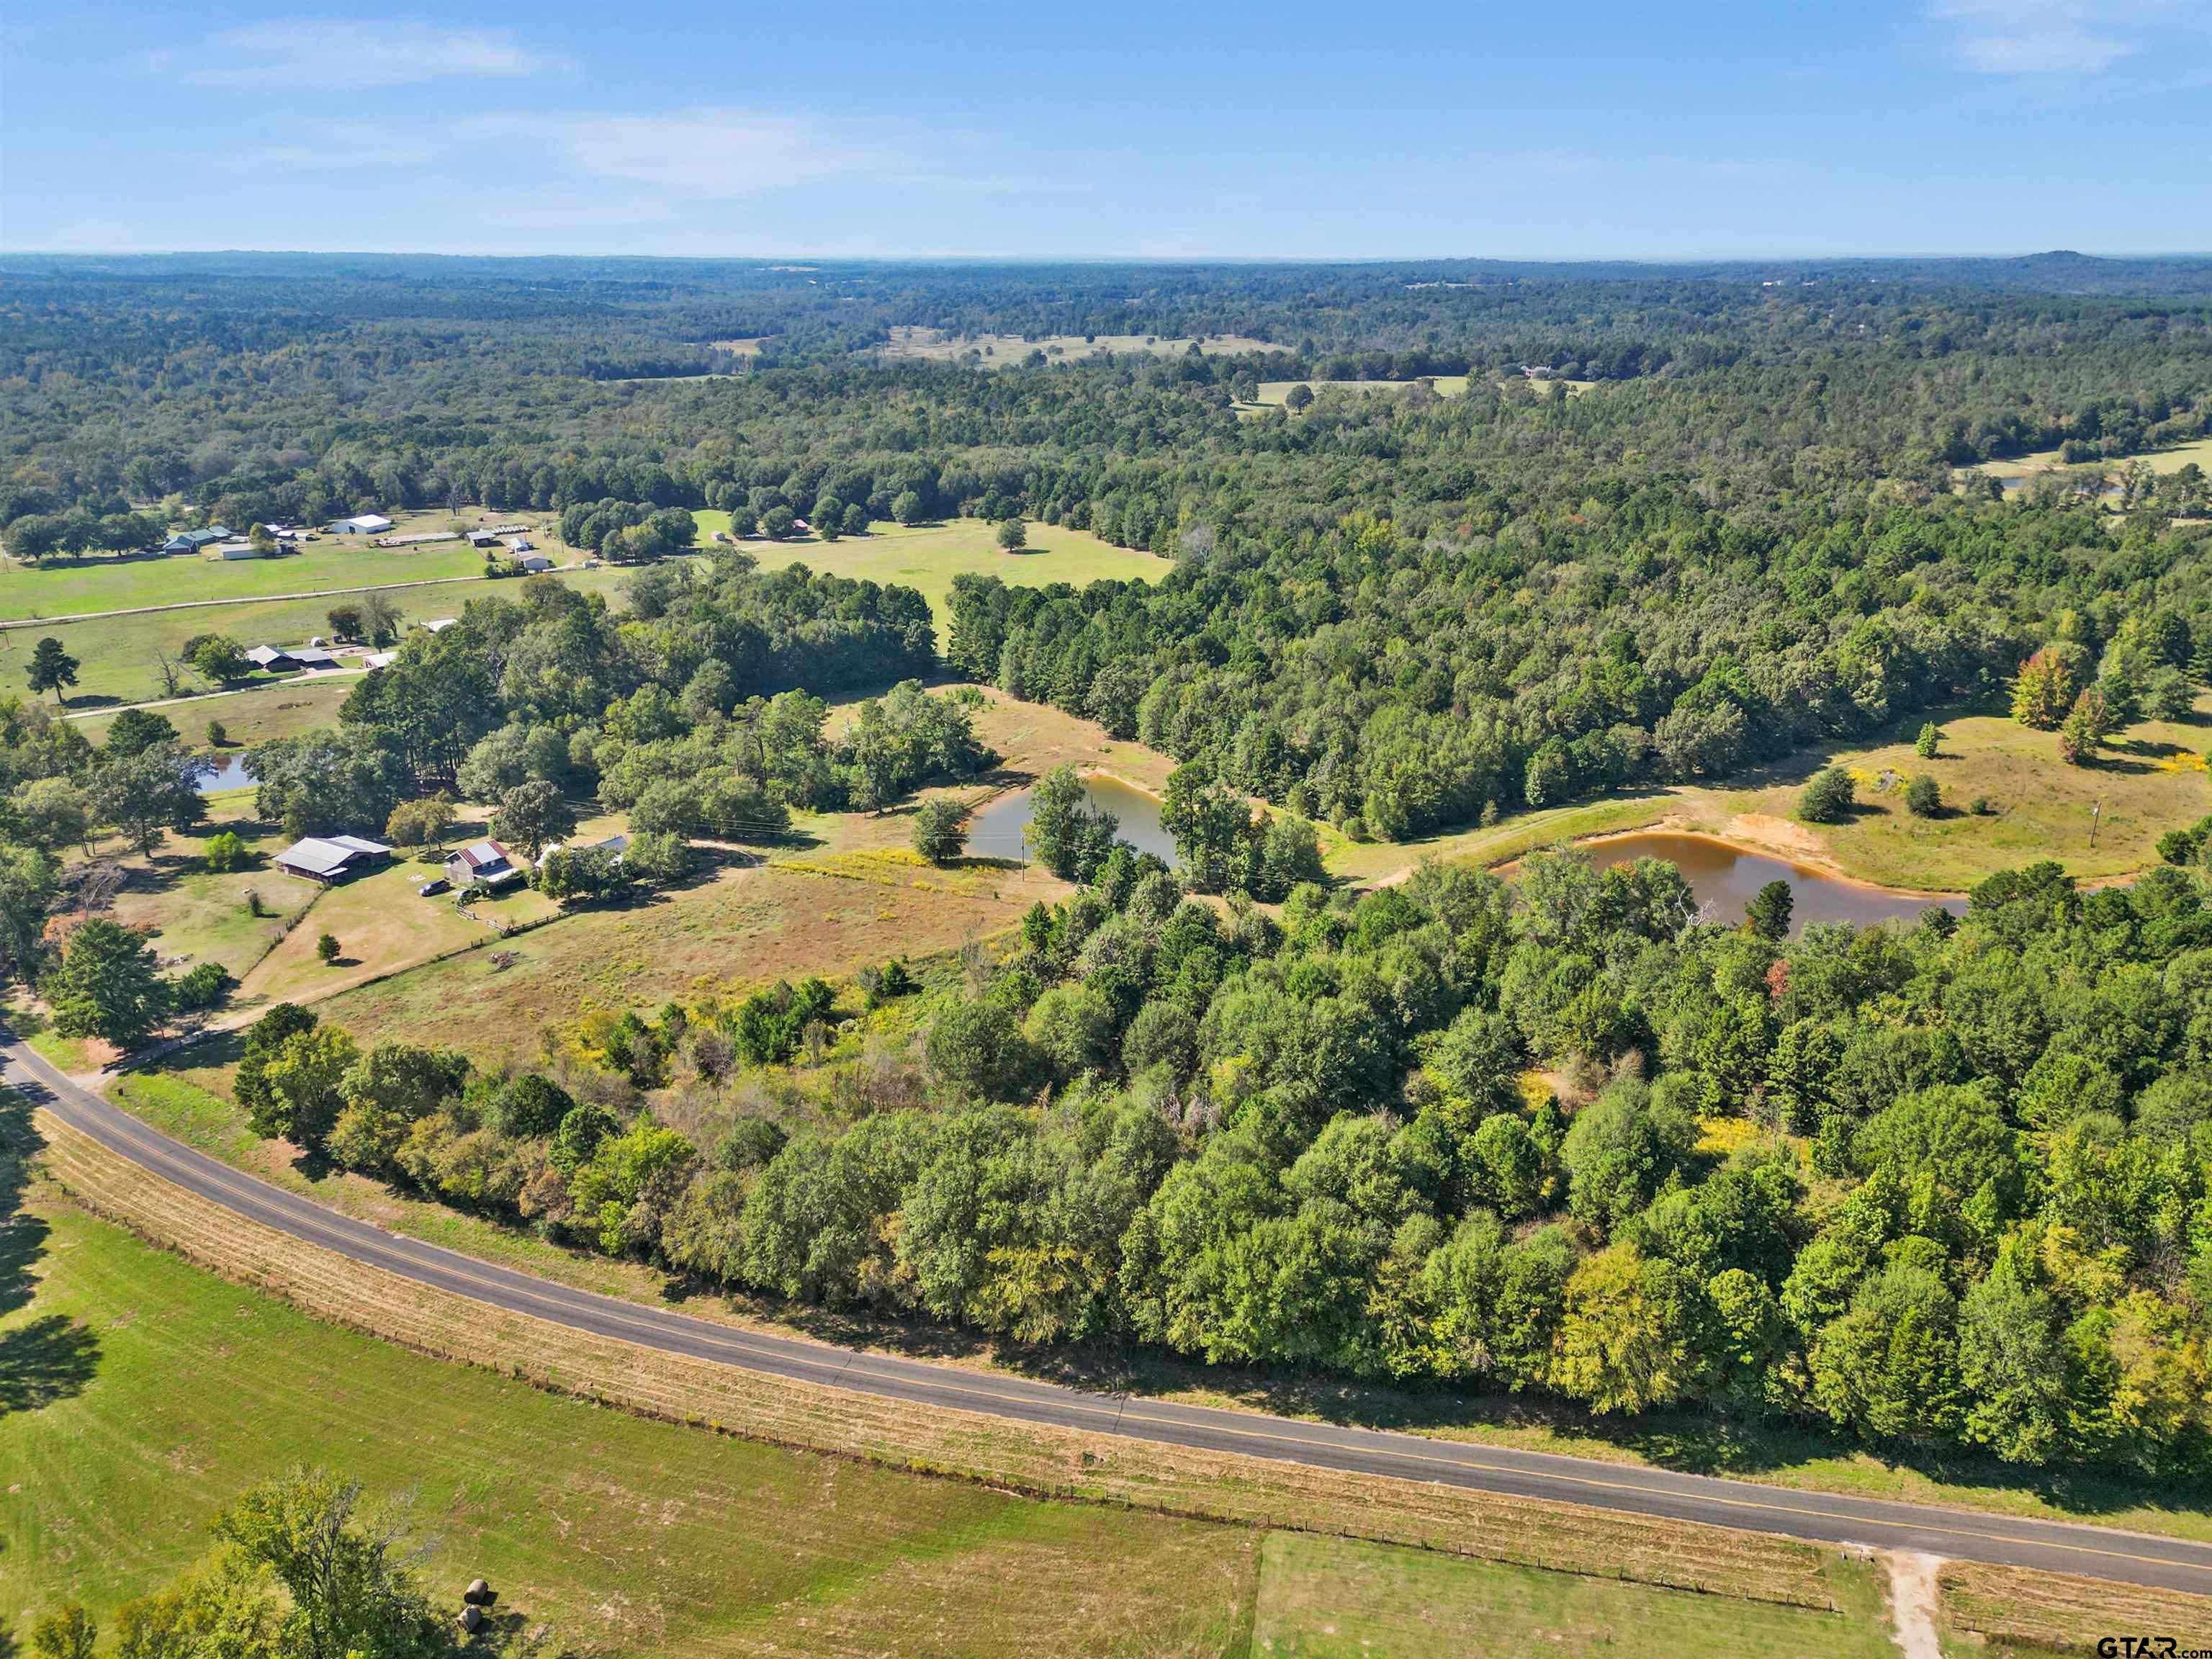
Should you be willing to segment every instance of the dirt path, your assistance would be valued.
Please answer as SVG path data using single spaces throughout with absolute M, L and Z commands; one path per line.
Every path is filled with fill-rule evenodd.
M 1892 1602 L 1896 1644 L 1906 1659 L 1944 1659 L 1935 1620 L 1939 1597 L 1938 1575 L 1942 1559 L 1924 1553 L 1900 1551 L 1889 1553 Z

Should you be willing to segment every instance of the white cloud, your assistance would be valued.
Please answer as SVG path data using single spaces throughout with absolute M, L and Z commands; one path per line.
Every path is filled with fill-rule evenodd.
M 670 198 L 697 202 L 734 200 L 769 191 L 856 174 L 883 175 L 893 159 L 873 147 L 854 143 L 807 118 L 728 109 L 707 108 L 655 115 L 483 116 L 465 125 L 471 131 L 491 136 L 515 136 L 551 147 L 583 176 L 608 183 L 639 186 Z
M 437 161 L 444 147 L 443 136 L 356 123 L 316 123 L 301 131 L 294 142 L 240 153 L 239 161 L 248 167 L 308 172 L 419 167 Z
M 457 77 L 507 79 L 566 70 L 561 61 L 526 48 L 505 31 L 451 28 L 408 20 L 363 21 L 299 19 L 250 25 L 216 33 L 191 47 L 149 53 L 143 61 L 147 68 L 210 86 L 384 88 Z
M 2191 35 L 2202 36 L 2202 18 L 2174 0 L 1936 0 L 1929 15 L 1950 27 L 1958 53 L 1969 68 L 1994 76 L 2042 77 L 2095 76 L 2124 60 L 2187 45 Z

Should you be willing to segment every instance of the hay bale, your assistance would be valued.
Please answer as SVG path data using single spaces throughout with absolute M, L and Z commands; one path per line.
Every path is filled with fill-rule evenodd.
M 491 1599 L 491 1590 L 486 1580 L 479 1577 L 469 1584 L 464 1593 L 465 1601 L 472 1604 L 480 1604 L 487 1602 Z

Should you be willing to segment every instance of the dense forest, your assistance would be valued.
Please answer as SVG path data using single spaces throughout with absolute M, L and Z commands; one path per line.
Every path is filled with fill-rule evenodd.
M 296 835 L 378 825 L 411 845 L 459 796 L 530 852 L 570 832 L 585 801 L 629 815 L 628 862 L 556 866 L 564 900 L 685 880 L 692 842 L 772 840 L 796 811 L 877 809 L 989 765 L 957 676 L 1076 712 L 1180 760 L 1164 807 L 1182 873 L 1119 845 L 1068 772 L 1037 787 L 1037 854 L 1074 892 L 957 961 L 880 960 L 856 975 L 582 1019 L 550 1032 L 541 1069 L 499 1073 L 278 1006 L 251 1030 L 235 1090 L 255 1123 L 350 1167 L 719 1286 L 955 1323 L 1018 1344 L 1089 1343 L 1441 1388 L 1519 1391 L 1604 1414 L 1680 1407 L 1814 1425 L 1868 1445 L 2203 1480 L 2212 1462 L 2212 911 L 2200 825 L 2131 888 L 2084 892 L 2052 863 L 2001 874 L 1915 926 L 1789 927 L 1786 890 L 1741 917 L 1705 915 L 1673 867 L 1533 857 L 1513 882 L 1448 867 L 1364 895 L 1327 886 L 1312 820 L 1391 840 L 1652 780 L 1708 779 L 2009 688 L 2029 724 L 2078 733 L 2146 710 L 2184 718 L 2212 677 L 2207 479 L 2128 459 L 2212 432 L 2212 267 L 2046 258 L 1731 266 L 819 266 L 349 259 L 27 260 L 0 264 L 0 537 L 19 561 L 66 559 L 156 526 L 468 504 L 557 511 L 568 541 L 634 565 L 621 605 L 539 579 L 477 601 L 356 683 L 335 725 L 254 749 L 258 816 Z M 164 979 L 137 937 L 99 921 L 49 939 L 69 851 L 104 824 L 148 849 L 198 816 L 191 755 L 158 714 L 118 715 L 99 744 L 40 707 L 0 708 L 0 951 L 70 1032 L 132 1042 L 223 988 Z M 686 549 L 702 510 L 765 532 L 969 517 L 1062 525 L 1172 561 L 1158 581 L 1036 588 L 961 576 L 941 632 L 919 592 Z M 939 362 L 902 356 L 894 329 L 1030 342 L 1094 335 L 1220 346 Z M 2023 489 L 1958 468 L 2046 448 L 2075 466 Z M 671 1093 L 696 1085 L 726 1109 L 679 1130 Z M 867 694 L 846 730 L 824 730 L 826 698 Z M 1265 382 L 1311 383 L 1294 411 Z

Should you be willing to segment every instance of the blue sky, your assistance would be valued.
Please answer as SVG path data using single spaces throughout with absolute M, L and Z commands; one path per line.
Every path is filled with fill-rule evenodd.
M 400 12 L 84 0 L 16 8 L 0 30 L 0 246 L 15 251 L 248 248 L 757 255 L 1747 257 L 1832 253 L 2203 251 L 2212 240 L 2212 3 L 2200 0 L 1882 0 L 1862 3 L 1301 4 L 784 4 L 550 3 Z

